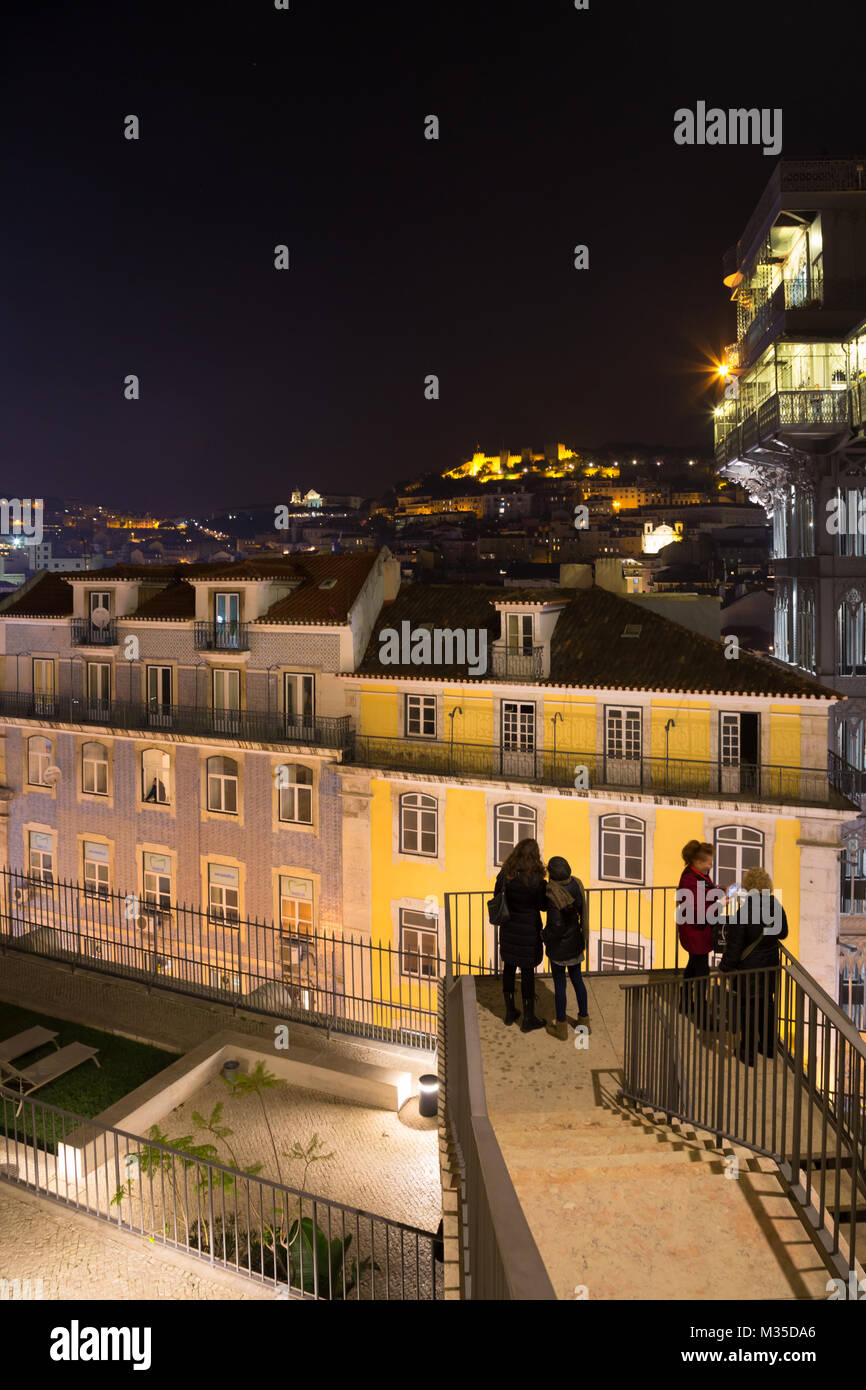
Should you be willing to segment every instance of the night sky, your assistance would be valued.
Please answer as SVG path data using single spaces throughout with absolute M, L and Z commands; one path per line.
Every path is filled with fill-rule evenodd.
M 657 4 L 593 0 L 583 13 L 569 0 L 526 0 L 525 4 L 404 0 L 402 6 L 293 0 L 287 13 L 268 3 L 51 5 L 12 2 L 2 19 L 0 289 L 3 488 L 6 496 L 67 495 L 177 515 L 266 500 L 288 500 L 291 487 L 378 494 L 399 478 L 452 466 L 473 451 L 563 441 L 579 447 L 630 440 L 710 448 L 707 357 L 735 338 L 734 312 L 722 283 L 721 255 L 738 237 L 776 162 L 753 147 L 682 148 L 673 143 L 674 109 L 705 100 L 710 106 L 783 107 L 785 157 L 850 156 L 866 151 L 862 103 L 862 7 Z M 442 122 L 439 142 L 424 140 L 424 117 L 434 112 Z M 123 378 L 140 376 L 141 400 L 124 401 Z M 573 269 L 574 244 L 589 245 L 590 270 Z M 123 139 L 123 118 L 139 115 L 141 140 Z M 273 269 L 275 244 L 289 245 L 291 269 Z M 439 375 L 441 399 L 424 400 L 424 376 Z

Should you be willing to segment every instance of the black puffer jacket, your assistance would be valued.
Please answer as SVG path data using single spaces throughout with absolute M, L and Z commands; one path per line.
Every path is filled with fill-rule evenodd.
M 546 905 L 546 884 L 544 878 L 526 880 L 520 875 L 505 883 L 505 893 L 509 914 L 508 920 L 499 927 L 499 949 L 502 962 L 526 969 L 540 965 L 543 954 L 541 933 L 542 927 L 540 912 Z M 504 879 L 501 870 L 494 885 L 496 893 L 503 885 Z
M 585 901 L 582 885 L 572 876 L 559 885 L 572 895 L 573 903 L 571 907 L 559 908 L 548 897 L 546 923 L 542 934 L 549 960 L 555 963 L 582 958 L 584 950 L 583 922 L 585 907 Z
M 778 943 L 788 936 L 788 924 L 784 910 L 776 899 L 773 911 L 781 917 L 781 927 L 777 933 L 771 931 L 772 924 L 768 921 L 766 933 L 762 922 L 752 920 L 760 915 L 760 906 L 753 903 L 747 904 L 732 915 L 725 923 L 726 946 L 718 968 L 724 972 L 745 969 L 756 969 L 778 966 L 780 958 Z M 741 964 L 742 953 L 754 940 L 759 942 Z

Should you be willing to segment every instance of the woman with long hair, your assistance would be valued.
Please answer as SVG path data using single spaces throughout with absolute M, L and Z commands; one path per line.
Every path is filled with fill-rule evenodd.
M 709 955 L 713 947 L 712 923 L 707 921 L 707 896 L 712 890 L 714 895 L 708 903 L 711 908 L 716 899 L 716 890 L 710 874 L 714 856 L 713 845 L 692 839 L 681 850 L 684 866 L 678 886 L 677 901 L 677 927 L 679 940 L 688 955 L 688 962 L 683 975 L 684 980 L 696 979 L 703 981 L 709 974 Z M 680 1006 L 682 1011 L 689 1012 L 696 1008 L 700 1021 L 705 1022 L 705 1005 L 706 987 L 703 983 L 684 987 Z
M 505 1022 L 510 1026 L 521 1016 L 515 1005 L 516 972 L 520 968 L 523 1011 L 521 1031 L 528 1032 L 545 1026 L 535 1015 L 535 968 L 541 963 L 543 955 L 541 910 L 546 906 L 545 870 L 536 839 L 527 838 L 519 841 L 506 859 L 496 880 L 495 893 L 503 889 L 509 917 L 499 926 L 499 950 L 503 965 L 503 987 L 506 1007 Z

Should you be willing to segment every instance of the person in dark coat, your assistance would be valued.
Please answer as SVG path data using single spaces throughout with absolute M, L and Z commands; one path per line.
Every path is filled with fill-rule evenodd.
M 552 1030 L 557 1040 L 568 1041 L 566 1014 L 566 979 L 570 978 L 575 990 L 578 1006 L 578 1024 L 588 1026 L 588 997 L 580 966 L 585 947 L 584 929 L 585 897 L 582 883 L 572 875 L 570 866 L 564 858 L 555 855 L 548 863 L 547 915 L 542 937 L 546 948 L 554 983 L 556 1022 Z
M 546 907 L 545 871 L 536 840 L 528 838 L 519 841 L 507 858 L 496 880 L 494 892 L 498 893 L 504 887 L 509 916 L 499 927 L 499 950 L 503 965 L 503 986 L 506 1008 L 505 1023 L 511 1025 L 521 1016 L 515 1005 L 516 971 L 520 969 L 524 1016 L 520 1030 L 525 1032 L 544 1027 L 543 1022 L 535 1017 L 535 969 L 541 962 L 543 954 L 541 910 Z
M 683 976 L 684 981 L 694 979 L 705 982 L 709 974 L 709 955 L 713 946 L 712 920 L 707 920 L 707 900 L 710 893 L 709 906 L 713 904 L 719 892 L 710 875 L 714 854 L 713 846 L 706 842 L 691 840 L 684 846 L 681 853 L 685 866 L 679 882 L 677 896 L 677 926 L 679 941 L 688 954 L 688 961 Z M 689 1013 L 694 1009 L 702 1026 L 708 1022 L 706 1014 L 706 983 L 701 983 L 694 986 L 684 986 L 681 995 L 680 1010 Z
M 731 1012 L 739 1027 L 739 1058 L 748 1066 L 756 1063 L 756 1050 L 766 1057 L 774 1056 L 776 1033 L 776 972 L 780 962 L 779 942 L 788 936 L 787 917 L 781 904 L 772 893 L 772 880 L 763 868 L 753 866 L 744 873 L 741 887 L 747 896 L 741 899 L 726 923 L 724 953 L 718 969 L 724 973 L 747 971 L 731 981 Z

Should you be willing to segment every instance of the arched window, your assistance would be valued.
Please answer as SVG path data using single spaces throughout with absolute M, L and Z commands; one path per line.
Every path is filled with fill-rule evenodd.
M 28 739 L 28 780 L 31 785 L 44 786 L 50 785 L 44 775 L 46 768 L 51 764 L 52 756 L 52 745 L 50 740 L 42 736 L 35 736 Z
M 207 805 L 210 810 L 237 815 L 239 778 L 237 761 L 223 756 L 217 756 L 207 759 Z
M 82 792 L 97 795 L 108 795 L 108 769 L 109 765 L 108 750 L 105 746 L 97 742 L 87 742 L 82 749 Z
M 600 879 L 631 883 L 643 883 L 645 875 L 645 858 L 646 828 L 643 820 L 628 815 L 607 815 L 600 819 Z
M 310 769 L 301 765 L 289 764 L 278 767 L 279 820 L 292 823 L 312 824 L 313 773 Z
M 494 864 L 501 866 L 519 841 L 528 838 L 536 838 L 537 826 L 537 814 L 534 808 L 514 803 L 504 803 L 496 806 L 494 814 Z
M 141 781 L 141 801 L 160 804 L 169 804 L 171 800 L 170 783 L 170 755 L 165 750 L 150 748 L 143 751 L 141 765 L 142 776 Z
M 764 833 L 745 826 L 731 825 L 717 828 L 715 832 L 715 862 L 713 876 L 715 883 L 726 890 L 731 884 L 739 884 L 746 869 L 763 866 L 764 848 Z
M 438 854 L 438 806 L 435 797 L 422 794 L 406 794 L 400 797 L 400 853 L 434 856 Z

